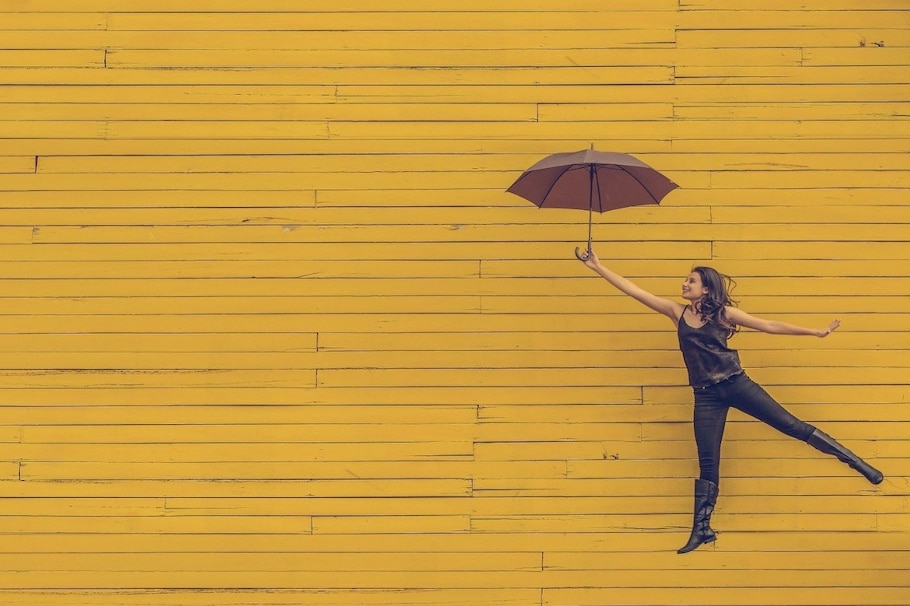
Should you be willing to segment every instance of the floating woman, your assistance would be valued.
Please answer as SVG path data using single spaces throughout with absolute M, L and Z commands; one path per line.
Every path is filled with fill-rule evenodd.
M 841 322 L 835 318 L 826 328 L 814 329 L 755 317 L 734 306 L 730 293 L 734 281 L 710 267 L 695 267 L 682 284 L 682 297 L 687 304 L 654 295 L 602 265 L 594 252 L 590 250 L 582 254 L 576 249 L 576 256 L 617 289 L 653 310 L 670 318 L 677 328 L 680 347 L 694 394 L 694 428 L 700 471 L 694 490 L 694 516 L 690 539 L 677 553 L 686 553 L 717 539 L 710 522 L 718 494 L 720 450 L 728 410 L 732 407 L 752 416 L 778 430 L 844 462 L 874 484 L 882 483 L 883 474 L 817 428 L 795 417 L 777 402 L 759 385 L 751 380 L 743 370 L 737 351 L 728 347 L 727 341 L 741 326 L 771 334 L 825 337 L 838 328 Z

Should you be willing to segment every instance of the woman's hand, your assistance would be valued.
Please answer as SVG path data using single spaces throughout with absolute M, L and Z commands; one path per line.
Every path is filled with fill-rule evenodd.
M 599 259 L 594 251 L 590 249 L 583 252 L 582 253 L 577 246 L 575 252 L 576 257 L 592 270 L 597 268 L 599 264 Z
M 827 336 L 834 331 L 840 326 L 841 322 L 839 319 L 834 319 L 827 328 L 818 331 L 817 335 L 819 338 L 823 338 Z

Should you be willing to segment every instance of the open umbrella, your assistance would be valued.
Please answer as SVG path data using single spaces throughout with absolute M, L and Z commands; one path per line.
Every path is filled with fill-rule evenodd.
M 596 151 L 592 149 L 575 152 L 553 154 L 539 161 L 524 172 L 507 190 L 530 201 L 539 207 L 589 210 L 588 251 L 591 251 L 593 213 L 637 205 L 656 204 L 678 185 L 647 164 L 628 154 Z M 576 248 L 576 255 L 581 258 Z

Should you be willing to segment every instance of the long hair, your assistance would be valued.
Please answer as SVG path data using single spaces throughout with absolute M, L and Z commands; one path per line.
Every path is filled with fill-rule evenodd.
M 694 311 L 698 313 L 704 321 L 726 329 L 730 338 L 738 331 L 738 327 L 727 319 L 725 309 L 726 305 L 735 306 L 736 302 L 732 299 L 730 294 L 737 284 L 731 277 L 720 273 L 711 267 L 703 266 L 695 266 L 692 271 L 699 274 L 703 284 L 708 292 L 701 300 L 694 305 Z

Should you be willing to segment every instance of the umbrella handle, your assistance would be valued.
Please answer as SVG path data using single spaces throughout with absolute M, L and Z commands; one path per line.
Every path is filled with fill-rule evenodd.
M 581 253 L 581 249 L 577 246 L 575 249 L 575 256 L 581 261 L 587 261 L 590 257 L 591 252 L 590 247 L 583 253 Z

